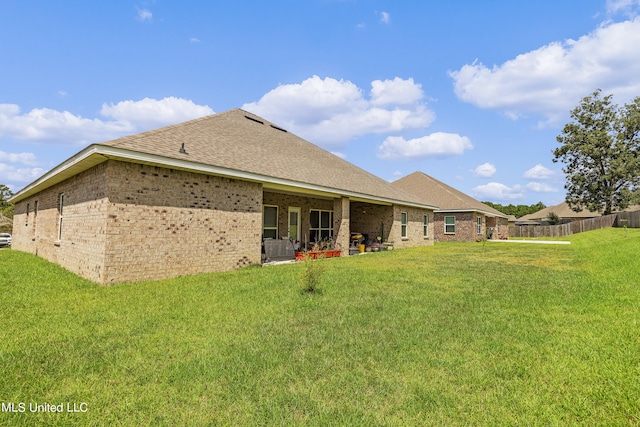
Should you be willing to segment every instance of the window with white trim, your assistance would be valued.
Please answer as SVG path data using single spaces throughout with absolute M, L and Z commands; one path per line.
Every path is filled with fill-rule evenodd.
M 428 230 L 429 220 L 429 216 L 425 214 L 423 217 L 423 235 L 425 238 L 428 237 Z
M 455 234 L 456 232 L 455 216 L 445 216 L 444 219 L 444 233 L 447 234 Z
M 482 234 L 482 217 L 480 216 L 477 217 L 477 222 L 476 226 L 477 232 L 478 235 Z
M 263 205 L 263 238 L 268 238 L 277 239 L 278 231 L 278 206 L 268 205 Z
M 37 223 L 38 205 L 38 203 L 37 199 L 34 203 L 34 207 L 33 224 L 33 238 L 37 237 L 36 236 Z
M 58 231 L 57 240 L 61 241 L 62 233 L 63 216 L 64 198 L 64 193 L 60 193 L 59 195 L 58 212 Z
M 310 212 L 310 228 L 309 230 L 310 242 L 314 242 L 333 237 L 333 211 L 312 209 Z
M 405 212 L 401 212 L 401 237 L 403 238 L 407 238 L 407 221 L 408 223 L 407 213 Z

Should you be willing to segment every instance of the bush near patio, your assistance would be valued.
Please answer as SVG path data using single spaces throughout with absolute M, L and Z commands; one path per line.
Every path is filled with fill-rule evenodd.
M 605 229 L 570 236 L 571 245 L 529 245 L 458 243 L 317 261 L 323 264 L 322 293 L 300 293 L 301 264 L 245 269 L 233 272 L 99 287 L 37 257 L 11 250 L 0 251 L 0 368 L 0 398 L 2 402 L 87 403 L 87 413 L 0 413 L 0 425 L 542 425 L 637 425 L 640 421 L 640 287 L 636 286 L 639 273 L 640 230 Z

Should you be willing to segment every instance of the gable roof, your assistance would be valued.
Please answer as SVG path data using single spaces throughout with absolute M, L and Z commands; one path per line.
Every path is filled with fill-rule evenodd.
M 391 183 L 396 187 L 416 195 L 425 203 L 438 206 L 437 212 L 459 212 L 468 211 L 479 212 L 489 216 L 508 218 L 508 215 L 501 212 L 436 179 L 422 172 L 417 171 L 411 174 L 397 180 Z
M 413 195 L 400 190 L 384 180 L 257 116 L 240 109 L 229 111 L 89 146 L 13 196 L 14 202 L 109 159 L 113 159 L 224 176 L 263 183 L 265 189 L 300 192 L 330 197 L 345 196 L 358 200 L 414 205 L 427 208 L 434 208 Z
M 518 218 L 518 222 L 525 221 L 531 221 L 548 219 L 550 214 L 553 213 L 557 214 L 559 218 L 592 218 L 601 215 L 596 212 L 591 212 L 585 208 L 581 212 L 576 212 L 571 209 L 566 202 L 563 202 L 558 205 L 546 207 L 536 212 L 522 216 L 523 217 Z

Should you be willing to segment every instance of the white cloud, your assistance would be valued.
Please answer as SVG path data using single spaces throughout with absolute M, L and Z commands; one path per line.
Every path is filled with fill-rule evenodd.
M 7 153 L 0 150 L 0 162 L 4 162 L 17 163 L 29 166 L 35 166 L 39 164 L 36 160 L 35 154 L 23 152 L 24 153 Z
M 517 185 L 510 187 L 500 183 L 493 182 L 475 187 L 472 191 L 474 196 L 475 196 L 479 199 L 486 200 L 512 200 L 524 197 L 524 190 L 521 186 Z
M 539 193 L 543 193 L 556 192 L 560 191 L 558 189 L 548 184 L 544 183 L 535 182 L 531 182 L 526 185 L 527 189 L 534 192 Z
M 465 151 L 473 148 L 473 146 L 468 138 L 457 134 L 437 132 L 423 137 L 407 140 L 402 137 L 395 136 L 387 137 L 379 147 L 377 156 L 382 159 L 408 159 L 428 157 L 446 157 L 456 155 L 462 155 Z
M 449 74 L 454 79 L 454 91 L 459 98 L 482 108 L 500 110 L 513 119 L 532 114 L 544 117 L 548 122 L 553 123 L 567 116 L 568 111 L 577 105 L 580 99 L 590 93 L 596 88 L 602 88 L 604 93 L 613 93 L 625 101 L 630 100 L 640 92 L 640 18 L 623 22 L 606 24 L 577 40 L 567 40 L 563 42 L 554 42 L 490 68 L 477 61 Z
M 153 16 L 152 12 L 147 9 L 138 9 L 138 20 L 142 21 L 143 22 L 147 21 L 149 22 L 152 20 Z
M 190 43 L 199 43 L 201 42 L 200 39 L 193 37 L 192 37 L 189 39 Z
M 390 15 L 388 12 L 384 12 L 384 11 L 380 13 L 380 22 L 386 24 L 390 23 Z
M 492 164 L 487 162 L 478 166 L 473 170 L 473 174 L 478 177 L 485 178 L 490 178 L 494 176 L 496 172 L 496 167 Z
M 13 165 L 4 163 L 0 163 L 0 175 L 5 180 L 12 182 L 29 182 L 33 181 L 44 173 L 46 171 L 44 169 L 35 167 L 36 168 L 19 168 Z
M 364 92 L 350 81 L 338 80 L 329 77 L 322 79 L 315 75 L 298 84 L 281 85 L 265 94 L 259 101 L 245 104 L 242 108 L 266 118 L 315 143 L 327 146 L 340 146 L 355 137 L 367 134 L 397 133 L 409 129 L 424 129 L 435 119 L 435 114 L 424 105 L 417 93 L 423 93 L 420 85 L 415 84 L 412 79 L 405 80 L 399 79 L 373 82 L 371 98 L 367 99 Z
M 342 159 L 346 159 L 347 155 L 341 152 L 333 151 L 330 153 Z
M 112 118 L 119 122 L 126 123 L 130 123 L 136 127 L 153 127 L 173 123 L 178 123 L 195 118 L 213 114 L 213 110 L 209 107 L 195 104 L 193 101 L 174 97 L 168 97 L 161 100 L 157 100 L 149 98 L 145 98 L 139 101 L 131 101 L 133 100 L 122 101 L 116 104 L 103 104 L 101 114 L 106 117 Z
M 640 0 L 607 0 L 606 5 L 607 13 L 611 15 L 615 14 L 620 13 L 626 16 L 636 16 L 639 8 L 640 8 Z
M 371 104 L 376 106 L 391 105 L 409 105 L 414 104 L 420 101 L 424 98 L 424 94 L 420 84 L 416 84 L 412 78 L 405 80 L 397 77 L 392 80 L 376 80 L 371 83 Z
M 139 101 L 124 101 L 114 104 L 102 106 L 101 114 L 110 120 L 84 118 L 66 111 L 60 111 L 44 108 L 34 109 L 27 113 L 21 113 L 19 106 L 14 104 L 0 104 L 0 138 L 6 138 L 29 141 L 55 143 L 63 145 L 85 145 L 99 141 L 103 141 L 165 125 L 172 124 L 214 113 L 209 107 L 197 105 L 191 101 L 179 98 L 170 97 L 159 100 L 146 98 Z
M 554 176 L 556 172 L 541 165 L 542 164 L 538 164 L 525 172 L 523 176 L 527 179 L 536 179 L 541 180 L 548 179 Z

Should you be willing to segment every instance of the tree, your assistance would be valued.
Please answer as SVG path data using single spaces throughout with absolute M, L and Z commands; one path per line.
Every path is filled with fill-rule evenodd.
M 560 221 L 560 219 L 558 215 L 554 212 L 550 212 L 548 216 L 547 221 L 549 224 L 550 225 L 555 225 L 559 223 Z
M 515 206 L 512 204 L 505 206 L 500 204 L 494 203 L 487 201 L 481 203 L 483 203 L 507 215 L 513 215 L 517 218 L 521 217 L 528 214 L 540 211 L 547 207 L 541 202 L 539 202 L 530 206 L 526 205 L 519 205 Z
M 10 205 L 8 201 L 8 200 L 13 194 L 9 187 L 3 184 L 0 184 L 0 208 L 4 208 Z
M 7 201 L 13 194 L 9 188 L 6 185 L 0 184 L 0 232 L 7 232 L 11 231 L 12 227 L 12 221 L 9 221 L 9 223 L 5 223 L 4 219 L 13 220 L 13 206 Z
M 635 98 L 633 102 L 620 108 L 611 101 L 612 95 L 603 96 L 598 88 L 590 95 L 582 99 L 578 107 L 571 111 L 572 122 L 565 125 L 561 133 L 556 139 L 562 145 L 553 151 L 554 157 L 553 162 L 561 161 L 564 165 L 563 170 L 567 179 L 565 186 L 567 192 L 566 201 L 573 210 L 578 212 L 585 207 L 593 212 L 597 211 L 606 215 L 611 213 L 613 208 L 624 209 L 629 205 L 640 184 L 640 97 Z

